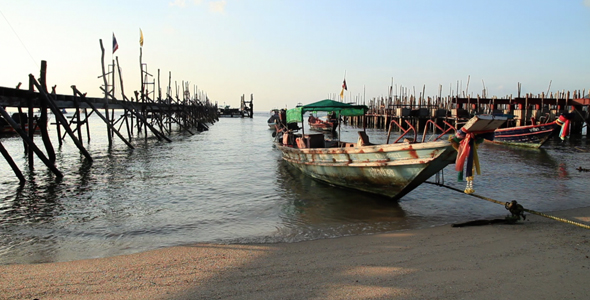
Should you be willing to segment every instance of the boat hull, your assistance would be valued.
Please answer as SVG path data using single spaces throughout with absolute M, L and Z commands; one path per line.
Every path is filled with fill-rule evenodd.
M 437 142 L 418 143 L 414 144 L 408 143 L 377 145 L 359 146 L 340 148 L 321 148 L 301 149 L 280 145 L 276 145 L 283 153 L 283 159 L 306 174 L 313 178 L 330 184 L 385 196 L 397 200 L 410 192 L 436 173 L 455 161 L 456 151 L 448 141 L 435 141 Z
M 219 115 L 218 116 L 218 117 L 223 118 L 241 118 L 244 116 L 240 113 L 224 113 Z
M 560 126 L 555 122 L 537 125 L 521 126 L 517 127 L 496 129 L 494 132 L 494 138 L 493 143 L 514 145 L 527 147 L 538 148 L 548 141 L 551 136 L 556 132 Z

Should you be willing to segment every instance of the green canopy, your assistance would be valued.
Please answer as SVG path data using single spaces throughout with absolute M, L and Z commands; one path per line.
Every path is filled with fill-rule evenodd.
M 287 110 L 287 123 L 303 122 L 303 115 L 307 112 L 316 112 L 318 111 L 335 112 L 339 115 L 344 116 L 360 116 L 365 114 L 368 109 L 368 107 L 364 105 L 354 105 L 336 101 L 327 99 Z

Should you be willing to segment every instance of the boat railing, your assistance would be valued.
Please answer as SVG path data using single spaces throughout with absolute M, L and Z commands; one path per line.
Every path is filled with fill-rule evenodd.
M 427 132 L 428 128 L 428 124 L 432 124 L 433 126 L 433 131 L 434 135 L 436 132 L 436 128 L 443 132 L 432 141 L 436 141 L 447 133 L 452 130 L 456 131 L 456 128 L 452 125 L 446 121 L 444 119 L 443 122 L 449 127 L 446 129 L 444 129 L 435 122 L 432 120 L 427 120 L 427 121 L 424 127 L 424 131 L 421 142 L 424 142 Z
M 390 123 L 388 131 L 387 139 L 386 144 L 389 144 L 389 142 L 392 126 L 394 123 L 402 132 L 402 133 L 393 143 L 395 144 L 411 131 L 415 132 L 414 133 L 414 139 L 412 140 L 416 141 L 417 137 L 416 129 L 414 127 L 411 123 L 406 120 L 404 120 L 409 127 L 407 128 L 409 129 L 404 129 L 396 120 L 392 120 Z

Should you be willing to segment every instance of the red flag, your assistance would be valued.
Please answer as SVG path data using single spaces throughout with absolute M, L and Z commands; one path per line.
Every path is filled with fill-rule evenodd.
M 347 90 L 347 86 L 345 78 L 342 85 L 342 88 L 345 90 Z
M 113 32 L 113 51 L 112 49 L 113 55 L 118 48 L 118 44 L 114 34 Z

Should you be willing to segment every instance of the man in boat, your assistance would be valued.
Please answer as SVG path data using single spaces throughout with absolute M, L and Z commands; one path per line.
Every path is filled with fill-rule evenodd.
M 336 120 L 337 119 L 337 115 L 336 112 L 332 111 L 329 116 L 330 121 Z
M 298 125 L 297 123 L 287 123 L 286 111 L 285 109 L 281 109 L 279 116 L 280 119 L 279 119 L 281 126 L 281 128 L 286 128 L 287 130 L 291 130 L 296 131 L 300 129 L 301 129 Z

